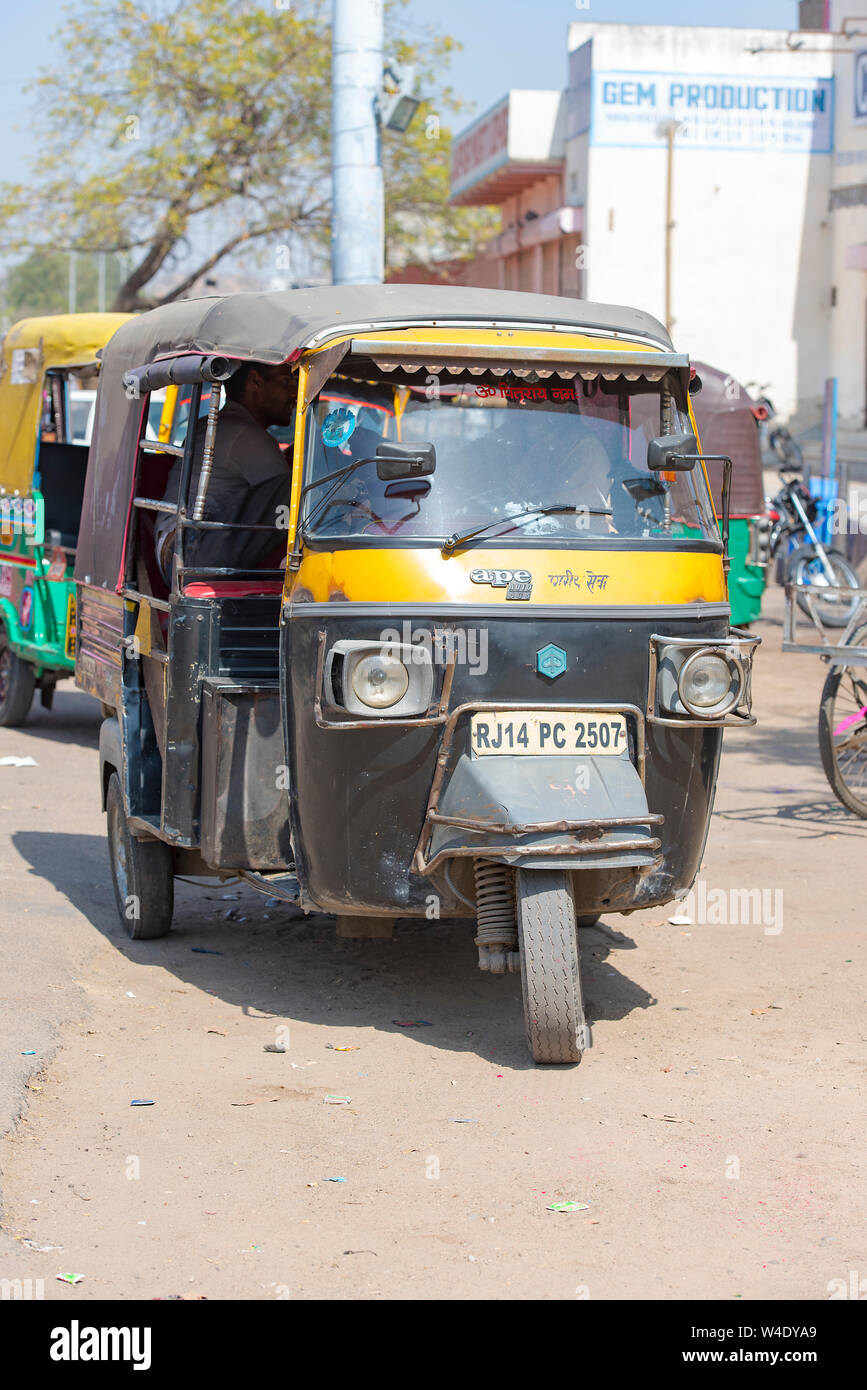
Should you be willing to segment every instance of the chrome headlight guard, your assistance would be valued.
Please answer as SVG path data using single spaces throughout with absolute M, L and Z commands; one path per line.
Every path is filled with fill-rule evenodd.
M 653 634 L 650 638 L 648 702 L 647 713 L 648 722 L 667 726 L 700 728 L 717 727 L 749 727 L 757 722 L 751 711 L 751 679 L 753 653 L 762 640 L 733 627 L 726 637 L 720 639 L 690 638 Z M 702 655 L 721 656 L 729 665 L 732 681 L 732 696 L 719 713 L 711 709 L 707 715 L 699 714 L 695 707 L 686 703 L 681 692 L 681 677 L 686 667 Z

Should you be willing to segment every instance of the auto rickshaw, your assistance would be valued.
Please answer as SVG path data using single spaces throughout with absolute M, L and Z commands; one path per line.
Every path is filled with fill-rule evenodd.
M 87 460 L 99 352 L 128 314 L 93 313 L 28 318 L 14 325 L 4 338 L 0 360 L 0 725 L 18 726 L 27 718 L 35 689 L 40 689 L 42 705 L 50 710 L 57 681 L 72 675 L 74 667 L 75 603 L 72 573 Z
M 701 446 L 708 454 L 729 455 L 733 464 L 730 503 L 729 548 L 730 569 L 728 580 L 731 621 L 736 626 L 746 626 L 759 618 L 770 556 L 770 522 L 764 498 L 762 459 L 756 405 L 746 390 L 731 376 L 702 362 L 693 364 L 702 388 L 690 397 Z M 712 462 L 708 473 L 717 514 L 721 515 L 722 466 Z
M 173 876 L 234 876 L 308 911 L 366 918 L 466 919 L 482 970 L 521 973 L 528 1043 L 538 1063 L 576 1063 L 591 1040 L 580 986 L 578 928 L 603 914 L 659 906 L 689 892 L 708 831 L 724 728 L 752 724 L 750 678 L 755 639 L 730 628 L 726 580 L 728 461 L 720 532 L 688 412 L 690 367 L 656 319 L 635 310 L 527 294 L 435 286 L 325 287 L 194 300 L 147 312 L 118 331 L 105 350 L 77 560 L 77 684 L 117 710 L 100 731 L 100 781 L 119 918 L 132 938 L 162 937 L 173 922 Z M 248 361 L 289 364 L 298 374 L 289 502 L 274 519 L 286 565 L 257 571 L 197 563 L 187 550 L 196 530 L 228 531 L 240 524 L 208 507 L 208 488 L 219 436 L 222 383 Z M 208 416 L 179 443 L 146 436 L 151 392 L 190 386 L 189 420 L 198 421 L 202 392 L 211 392 Z M 153 520 L 163 512 L 175 519 L 170 583 L 154 562 Z M 166 477 L 180 459 L 180 486 L 167 497 Z

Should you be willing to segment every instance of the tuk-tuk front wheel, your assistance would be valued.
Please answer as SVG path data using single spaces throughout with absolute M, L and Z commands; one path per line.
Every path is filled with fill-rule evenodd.
M 563 871 L 519 869 L 516 874 L 517 911 L 524 1013 L 529 1045 L 535 1061 L 544 1064 L 573 1064 L 579 1062 L 588 1041 L 580 978 L 576 912 L 569 875 Z
M 130 832 L 125 813 L 121 784 L 117 773 L 112 773 L 109 780 L 106 797 L 108 839 L 114 889 L 118 913 L 127 935 L 134 940 L 155 939 L 166 935 L 170 930 L 173 913 L 173 869 L 171 848 L 162 841 L 136 839 Z
M 0 619 L 0 727 L 17 727 L 24 723 L 30 709 L 35 687 L 35 673 L 33 667 L 19 658 L 11 648 L 6 627 Z

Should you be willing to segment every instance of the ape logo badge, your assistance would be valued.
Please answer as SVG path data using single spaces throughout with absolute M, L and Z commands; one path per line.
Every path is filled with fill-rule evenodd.
M 529 600 L 532 592 L 532 574 L 525 570 L 513 570 L 473 569 L 468 578 L 475 584 L 487 584 L 493 587 L 507 588 L 505 598 L 509 600 Z
M 536 667 L 539 674 L 546 676 L 549 680 L 554 680 L 566 671 L 568 664 L 567 654 L 564 650 L 553 644 L 548 644 L 536 652 Z

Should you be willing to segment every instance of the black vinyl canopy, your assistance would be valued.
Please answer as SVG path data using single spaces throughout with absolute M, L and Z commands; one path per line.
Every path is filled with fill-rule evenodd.
M 276 364 L 297 359 L 303 351 L 349 333 L 417 326 L 529 327 L 573 333 L 585 331 L 636 340 L 669 352 L 672 343 L 664 327 L 650 315 L 630 308 L 520 292 L 447 286 L 401 285 L 334 286 L 266 293 L 244 293 L 179 301 L 144 313 L 122 325 L 104 348 L 93 436 L 81 520 L 75 575 L 78 581 L 120 591 L 134 484 L 137 447 L 146 400 L 123 377 L 160 359 L 195 354 Z
M 728 374 L 706 364 L 693 362 L 702 383 L 702 390 L 690 398 L 698 427 L 702 448 L 705 453 L 726 455 L 732 458 L 731 513 L 732 517 L 746 517 L 758 515 L 764 511 L 764 495 L 760 443 L 757 422 L 752 409 L 754 402 L 744 387 Z M 707 470 L 717 514 L 721 516 L 722 463 L 707 463 Z

